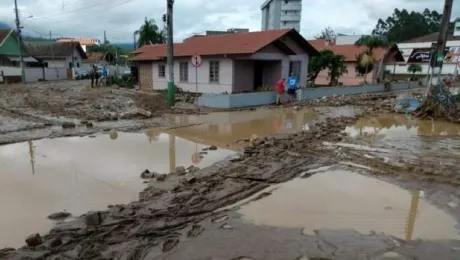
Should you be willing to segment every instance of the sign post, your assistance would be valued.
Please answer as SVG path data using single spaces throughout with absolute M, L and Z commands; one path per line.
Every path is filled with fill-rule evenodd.
M 192 64 L 195 68 L 195 76 L 196 92 L 196 96 L 198 92 L 198 78 L 197 74 L 198 68 L 199 67 L 202 65 L 202 60 L 200 56 L 198 55 L 194 55 L 191 60 Z

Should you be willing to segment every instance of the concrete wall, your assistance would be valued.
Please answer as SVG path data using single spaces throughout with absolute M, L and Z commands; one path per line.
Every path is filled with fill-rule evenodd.
M 269 104 L 274 103 L 276 95 L 275 92 L 253 92 L 255 93 L 233 94 L 209 94 L 203 95 L 197 99 L 197 104 L 202 107 L 223 108 L 236 108 L 257 106 Z
M 8 76 L 21 76 L 21 69 L 18 67 L 4 66 L 0 66 L 0 75 L 3 71 L 3 75 Z
M 301 89 L 297 91 L 297 100 L 308 100 L 330 96 L 335 95 L 350 95 L 366 93 L 373 93 L 384 92 L 384 84 L 367 84 L 363 86 L 333 87 L 323 87 L 313 88 Z M 392 83 L 392 90 L 395 91 L 409 89 L 409 82 L 404 82 L 400 83 Z M 412 84 L 415 85 L 416 83 Z
M 39 68 L 25 68 L 24 71 L 25 77 L 25 81 L 28 82 L 37 82 L 44 79 L 47 80 L 62 80 L 67 79 L 67 70 L 64 68 L 43 68 L 45 69 Z
M 197 102 L 197 106 L 217 108 L 236 108 L 258 106 L 274 103 L 276 95 L 275 92 L 254 92 L 256 93 L 233 94 L 205 94 L 198 98 Z M 357 86 L 341 87 L 325 87 L 315 88 L 299 89 L 297 92 L 297 100 L 311 100 L 313 99 L 336 95 L 350 95 L 366 93 L 375 93 L 384 92 L 384 84 L 369 84 L 362 87 Z M 409 89 L 409 82 L 403 82 L 401 83 L 393 83 L 392 87 L 393 91 L 399 91 Z M 416 83 L 412 83 L 413 87 Z
M 68 64 L 67 64 L 65 59 L 44 59 L 43 61 L 48 63 L 48 68 L 68 68 Z
M 233 60 L 225 58 L 208 58 L 203 60 L 202 65 L 197 69 L 198 89 L 198 93 L 225 93 L 223 92 L 231 93 L 233 85 Z M 177 86 L 185 91 L 195 92 L 196 90 L 195 69 L 188 58 L 186 59 L 175 59 L 174 69 L 175 81 Z M 169 68 L 166 66 L 165 77 L 159 77 L 158 70 L 160 64 L 166 65 L 167 62 L 153 62 L 152 70 L 153 80 L 153 89 L 167 89 L 168 74 Z M 209 73 L 210 75 L 209 67 L 210 61 L 220 61 L 219 68 L 219 83 L 215 83 L 209 82 Z M 188 62 L 188 81 L 186 82 L 180 81 L 179 66 L 180 62 Z

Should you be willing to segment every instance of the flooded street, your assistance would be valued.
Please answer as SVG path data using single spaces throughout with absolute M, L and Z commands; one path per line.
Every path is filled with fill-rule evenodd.
M 266 107 L 244 111 L 214 112 L 203 114 L 177 113 L 164 116 L 149 128 L 131 133 L 121 131 L 117 132 L 107 124 L 100 124 L 99 134 L 23 142 L 0 147 L 0 163 L 6 170 L 0 176 L 0 201 L 4 206 L 0 226 L 5 235 L 0 235 L 0 246 L 20 247 L 28 236 L 38 231 L 42 236 L 19 250 L 0 251 L 0 258 L 11 259 L 47 258 L 51 257 L 75 259 L 276 259 L 315 259 L 338 260 L 375 259 L 436 259 L 424 253 L 427 247 L 442 259 L 460 259 L 460 193 L 456 190 L 460 182 L 457 163 L 460 156 L 460 129 L 458 125 L 440 121 L 418 120 L 407 115 L 391 114 L 391 107 L 395 97 L 365 95 L 317 100 L 294 107 Z M 73 216 L 58 224 L 46 218 L 50 213 L 69 211 Z M 140 176 L 148 168 L 148 175 Z
M 138 199 L 138 194 L 146 185 L 140 177 L 140 173 L 146 169 L 162 173 L 173 172 L 176 167 L 194 165 L 201 168 L 208 166 L 232 154 L 232 151 L 221 149 L 214 151 L 209 151 L 201 158 L 195 154 L 207 146 L 191 142 L 181 138 L 148 130 L 146 133 L 121 133 L 101 134 L 94 137 L 79 137 L 48 139 L 0 146 L 0 164 L 3 170 L 0 174 L 0 203 L 2 207 L 0 222 L 0 247 L 23 245 L 25 236 L 35 231 L 44 232 L 53 227 L 53 221 L 46 219 L 49 214 L 65 210 L 73 215 L 78 216 L 92 210 L 102 210 L 110 204 L 128 203 Z
M 340 230 L 352 229 L 362 234 L 369 234 L 373 232 L 383 233 L 407 240 L 418 239 L 459 239 L 456 220 L 442 210 L 431 204 L 423 199 L 423 191 L 417 190 L 409 191 L 389 183 L 344 170 L 332 170 L 318 173 L 306 179 L 295 179 L 276 187 L 270 196 L 241 207 L 239 212 L 243 215 L 243 219 L 257 225 L 292 228 L 303 228 L 303 233 L 313 235 L 315 230 L 327 229 Z
M 292 108 L 280 108 L 278 109 L 258 109 L 254 111 L 218 112 L 205 115 L 173 115 L 169 118 L 177 124 L 200 124 L 193 126 L 174 129 L 167 132 L 189 139 L 218 146 L 224 148 L 231 145 L 234 149 L 241 149 L 242 146 L 234 143 L 244 139 L 248 139 L 255 135 L 261 137 L 279 133 L 292 133 L 304 130 L 308 128 L 308 123 L 318 118 L 317 115 L 311 109 L 306 109 L 297 111 Z

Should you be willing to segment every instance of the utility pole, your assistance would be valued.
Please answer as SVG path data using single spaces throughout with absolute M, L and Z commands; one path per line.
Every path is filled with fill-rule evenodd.
M 52 42 L 52 32 L 50 29 L 49 36 L 50 36 L 51 46 L 50 44 L 51 48 L 52 60 L 53 66 L 55 69 L 54 56 L 54 50 L 53 48 L 54 42 Z
M 104 29 L 104 44 L 107 44 L 107 41 L 106 32 Z
M 133 50 L 136 50 L 137 49 L 136 38 L 136 30 L 133 34 Z
M 169 78 L 168 79 L 168 101 L 169 105 L 173 106 L 175 102 L 175 95 L 174 72 L 174 52 L 173 47 L 174 49 L 173 40 L 173 8 L 174 0 L 167 0 L 167 16 L 166 14 L 167 22 L 167 45 L 168 49 L 167 53 L 168 73 Z
M 431 84 L 430 88 L 428 92 L 429 93 L 431 92 L 432 95 L 437 95 L 440 91 L 442 87 L 441 86 L 440 78 L 442 70 L 448 31 L 448 27 L 451 15 L 452 10 L 453 0 L 445 0 L 442 19 L 440 27 L 440 31 L 438 37 L 435 50 L 432 54 L 430 58 L 431 76 Z
M 15 7 L 15 11 L 16 21 L 15 19 L 17 34 L 18 34 L 19 50 L 20 65 L 21 73 L 21 79 L 23 83 L 25 82 L 24 67 L 23 61 L 22 46 L 22 40 L 20 23 L 18 6 L 17 4 L 17 0 L 14 0 Z

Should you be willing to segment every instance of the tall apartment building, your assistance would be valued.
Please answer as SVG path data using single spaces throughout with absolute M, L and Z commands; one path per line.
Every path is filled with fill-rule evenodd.
M 262 13 L 262 30 L 266 30 L 288 28 L 294 28 L 300 32 L 301 13 L 302 7 L 302 0 L 266 0 L 261 7 Z

